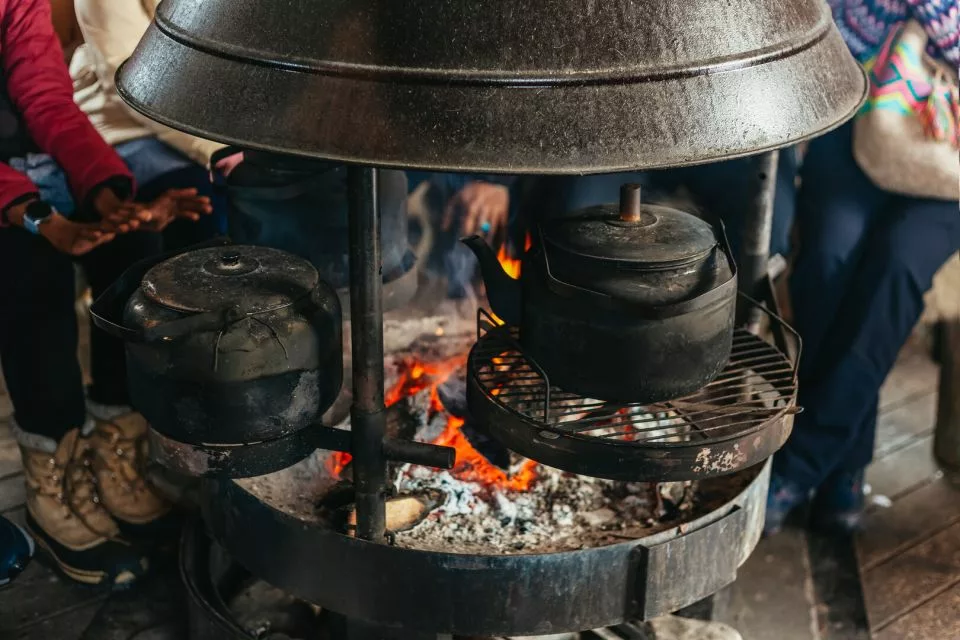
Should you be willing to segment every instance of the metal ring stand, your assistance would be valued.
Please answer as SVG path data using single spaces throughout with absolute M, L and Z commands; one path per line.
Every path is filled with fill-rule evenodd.
M 467 554 L 418 550 L 350 537 L 317 522 L 305 520 L 266 502 L 231 480 L 212 480 L 204 484 L 203 515 L 212 537 L 252 574 L 300 598 L 355 620 L 406 632 L 463 635 L 469 637 L 533 635 L 610 626 L 631 619 L 655 617 L 682 608 L 709 595 L 733 581 L 738 566 L 749 556 L 760 537 L 769 466 L 758 465 L 729 477 L 702 480 L 699 491 L 722 499 L 722 505 L 698 518 L 654 534 L 609 545 L 562 552 L 522 554 Z
M 735 476 L 751 480 L 731 503 L 687 524 L 640 540 L 564 553 L 487 556 L 427 552 L 390 546 L 385 531 L 386 460 L 407 457 L 411 452 L 394 450 L 385 439 L 383 348 L 379 226 L 375 169 L 350 167 L 348 179 L 350 212 L 351 317 L 353 332 L 353 383 L 352 430 L 347 444 L 343 433 L 322 432 L 332 448 L 351 450 L 356 488 L 357 538 L 348 537 L 317 524 L 309 524 L 258 499 L 230 480 L 209 480 L 204 486 L 204 517 L 215 539 L 257 576 L 357 622 L 348 631 L 349 640 L 383 640 L 383 628 L 421 633 L 456 633 L 472 635 L 523 635 L 606 626 L 632 618 L 647 618 L 676 610 L 710 595 L 733 580 L 737 566 L 749 556 L 760 536 L 769 465 L 742 470 Z M 777 392 L 789 399 L 779 415 L 763 423 L 771 434 L 765 446 L 756 448 L 755 460 L 773 452 L 787 436 L 796 387 L 791 383 Z M 770 309 L 776 308 L 771 288 L 762 286 L 765 274 L 747 286 L 752 291 L 761 290 Z M 417 453 L 421 461 L 442 462 L 448 454 L 441 446 Z M 786 336 L 774 333 L 777 350 L 766 344 L 767 354 L 786 354 Z M 752 214 L 761 218 L 771 213 L 760 208 Z M 738 339 L 750 343 L 753 339 L 741 333 Z M 703 486 L 723 480 L 706 479 Z
M 796 367 L 787 356 L 759 337 L 743 329 L 736 330 L 730 362 L 713 382 L 688 396 L 654 404 L 616 403 L 578 396 L 551 385 L 548 375 L 520 346 L 517 329 L 504 325 L 482 310 L 478 315 L 478 339 L 468 359 L 468 396 L 474 421 L 509 449 L 542 463 L 582 475 L 634 481 L 683 481 L 725 474 L 763 461 L 782 446 L 790 432 L 796 407 Z M 771 314 L 774 332 L 793 332 L 783 321 Z

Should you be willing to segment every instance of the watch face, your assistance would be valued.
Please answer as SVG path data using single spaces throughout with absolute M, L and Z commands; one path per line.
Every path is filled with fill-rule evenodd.
M 35 201 L 28 205 L 25 212 L 25 217 L 29 219 L 34 225 L 38 224 L 48 217 L 53 213 L 53 208 L 48 204 L 41 201 Z

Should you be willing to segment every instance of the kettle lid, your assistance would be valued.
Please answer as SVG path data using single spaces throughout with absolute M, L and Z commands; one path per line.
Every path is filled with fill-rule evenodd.
M 184 252 L 158 264 L 149 270 L 142 279 L 141 289 L 148 298 L 161 305 L 181 312 L 202 313 L 232 307 L 243 313 L 261 313 L 286 307 L 311 294 L 319 282 L 318 273 L 311 263 L 290 253 L 266 247 L 239 245 L 229 245 Z
M 541 227 L 547 245 L 578 257 L 622 263 L 631 267 L 667 268 L 686 264 L 705 258 L 718 244 L 716 233 L 709 223 L 692 214 L 664 206 L 641 204 L 638 185 L 623 185 L 620 205 L 612 204 L 589 207 L 548 222 Z

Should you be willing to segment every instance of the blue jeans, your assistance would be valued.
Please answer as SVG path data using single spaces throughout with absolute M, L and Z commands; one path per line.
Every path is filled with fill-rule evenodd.
M 833 472 L 845 473 L 860 470 L 872 460 L 880 388 L 923 309 L 923 294 L 930 288 L 934 274 L 960 246 L 960 215 L 958 203 L 900 196 L 881 190 L 861 171 L 852 156 L 852 124 L 848 124 L 812 142 L 804 162 L 797 211 L 801 245 L 791 282 L 795 326 L 804 341 L 800 370 L 800 403 L 805 410 L 797 418 L 792 436 L 775 458 L 775 473 L 805 488 L 817 487 Z
M 151 136 L 117 144 L 115 150 L 128 166 L 138 186 L 137 201 L 147 202 L 171 188 L 197 188 L 200 195 L 206 195 L 213 201 L 214 213 L 201 219 L 198 223 L 179 221 L 172 223 L 164 232 L 165 249 L 172 250 L 200 242 L 225 232 L 225 208 L 220 195 L 214 192 L 206 169 L 188 158 L 175 149 Z M 9 163 L 11 167 L 28 176 L 37 187 L 43 200 L 55 207 L 64 216 L 71 217 L 76 214 L 76 206 L 65 174 L 52 157 L 46 154 L 29 154 L 24 158 L 12 158 Z

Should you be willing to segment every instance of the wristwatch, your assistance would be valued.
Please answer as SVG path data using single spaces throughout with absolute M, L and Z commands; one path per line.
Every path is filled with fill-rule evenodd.
M 35 200 L 27 205 L 23 219 L 23 224 L 24 228 L 34 234 L 39 234 L 41 225 L 49 221 L 57 211 L 49 204 L 39 200 Z

